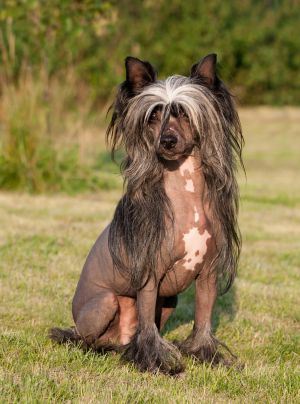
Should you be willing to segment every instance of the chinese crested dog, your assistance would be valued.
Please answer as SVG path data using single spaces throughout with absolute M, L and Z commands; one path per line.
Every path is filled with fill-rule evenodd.
M 75 294 L 72 307 L 75 328 L 66 330 L 51 329 L 49 337 L 60 342 L 78 343 L 83 348 L 101 352 L 114 349 L 122 353 L 123 359 L 134 363 L 139 370 L 159 371 L 175 375 L 183 370 L 181 354 L 191 355 L 199 360 L 214 364 L 226 362 L 218 350 L 218 345 L 226 346 L 215 337 L 211 325 L 212 314 L 218 292 L 225 293 L 231 286 L 235 276 L 241 243 L 237 220 L 238 200 L 238 188 L 235 176 L 236 163 L 241 160 L 243 140 L 239 118 L 230 93 L 216 74 L 216 54 L 210 54 L 191 67 L 190 77 L 175 75 L 163 81 L 157 80 L 157 69 L 148 62 L 131 57 L 126 58 L 126 80 L 121 84 L 112 108 L 113 114 L 106 136 L 112 147 L 112 156 L 117 149 L 124 147 L 126 153 L 122 171 L 127 188 L 125 194 L 118 204 L 112 222 L 99 237 L 86 260 Z M 195 309 L 193 330 L 185 340 L 171 343 L 162 338 L 159 332 L 175 309 L 178 295 L 189 287 L 195 280 Z

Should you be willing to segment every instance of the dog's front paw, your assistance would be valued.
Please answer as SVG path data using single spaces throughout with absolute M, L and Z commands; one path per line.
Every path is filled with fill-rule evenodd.
M 138 329 L 137 333 L 133 336 L 132 340 L 125 350 L 122 355 L 122 360 L 132 362 L 141 372 L 149 371 L 154 372 L 159 371 L 166 374 L 173 375 L 180 373 L 184 370 L 181 355 L 177 348 L 172 344 L 162 338 L 159 333 L 156 325 L 141 329 Z
M 232 366 L 236 361 L 236 356 L 232 354 L 228 347 L 216 338 L 213 332 L 211 325 L 208 323 L 204 323 L 201 328 L 194 327 L 191 333 L 185 340 L 181 342 L 177 340 L 173 342 L 184 355 L 192 356 L 196 358 L 201 362 L 205 362 L 214 366 L 220 363 L 226 366 Z M 218 345 L 224 347 L 227 352 L 231 355 L 231 359 L 225 359 L 223 355 L 218 351 Z

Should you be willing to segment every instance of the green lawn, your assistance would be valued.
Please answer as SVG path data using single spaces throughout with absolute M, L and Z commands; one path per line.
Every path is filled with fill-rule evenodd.
M 245 365 L 243 370 L 215 368 L 199 364 L 193 360 L 185 360 L 187 372 L 180 378 L 138 373 L 131 365 L 120 366 L 118 355 L 98 356 L 56 345 L 45 339 L 50 326 L 72 326 L 71 302 L 85 258 L 98 235 L 110 221 L 120 192 L 110 191 L 73 197 L 61 195 L 50 196 L 13 193 L 0 193 L 1 302 L 0 317 L 1 336 L 0 353 L 0 402 L 9 403 L 170 403 L 300 403 L 300 134 L 300 109 L 242 109 L 241 114 L 246 143 L 244 154 L 247 179 L 241 174 L 239 178 L 242 203 L 240 215 L 240 223 L 243 236 L 243 247 L 238 276 L 232 288 L 225 296 L 219 297 L 214 313 L 213 324 L 217 337 L 226 343 Z M 170 340 L 186 337 L 193 325 L 193 286 L 179 297 L 179 305 L 163 331 L 164 337 Z

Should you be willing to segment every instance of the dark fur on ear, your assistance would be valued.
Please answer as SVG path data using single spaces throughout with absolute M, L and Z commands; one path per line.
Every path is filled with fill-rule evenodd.
M 107 112 L 113 110 L 112 118 L 107 130 L 107 141 L 109 136 L 113 132 L 113 128 L 117 125 L 120 118 L 125 116 L 129 99 L 133 97 L 136 93 L 144 87 L 152 83 L 156 82 L 158 74 L 156 67 L 152 65 L 147 61 L 142 61 L 136 58 L 128 56 L 125 60 L 126 76 L 126 80 L 120 84 L 118 93 L 115 100 Z M 111 136 L 112 155 L 113 161 L 115 150 L 119 149 L 124 146 L 121 135 L 115 132 L 113 136 Z
M 156 81 L 158 74 L 157 69 L 153 66 L 147 61 L 140 61 L 139 59 L 132 57 L 128 57 L 125 59 L 126 75 L 126 81 L 133 91 L 142 88 L 147 85 Z
M 217 54 L 209 54 L 200 60 L 199 63 L 192 65 L 190 77 L 196 81 L 201 85 L 205 85 L 212 89 L 216 89 L 220 82 L 216 74 L 216 70 Z

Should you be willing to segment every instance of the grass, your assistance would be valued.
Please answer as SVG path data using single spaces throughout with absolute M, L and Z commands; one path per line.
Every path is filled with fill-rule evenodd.
M 105 356 L 85 355 L 76 349 L 70 351 L 64 347 L 52 344 L 46 337 L 48 326 L 71 326 L 71 302 L 83 264 L 90 249 L 99 234 L 110 221 L 121 191 L 112 190 L 84 195 L 70 196 L 59 194 L 50 196 L 0 192 L 1 299 L 0 388 L 0 402 L 7 403 L 232 403 L 300 403 L 300 175 L 300 140 L 299 135 L 300 109 L 242 109 L 241 115 L 246 141 L 244 156 L 247 175 L 247 184 L 243 175 L 239 176 L 242 204 L 240 223 L 244 241 L 238 276 L 233 287 L 226 295 L 219 297 L 214 311 L 213 324 L 217 337 L 227 343 L 245 366 L 243 370 L 216 368 L 199 364 L 191 359 L 186 360 L 186 373 L 178 379 L 160 375 L 138 373 L 131 365 L 120 366 L 118 355 Z M 192 328 L 194 290 L 192 286 L 179 297 L 179 305 L 163 331 L 165 339 L 184 338 Z M 105 155 L 99 164 L 109 164 Z

